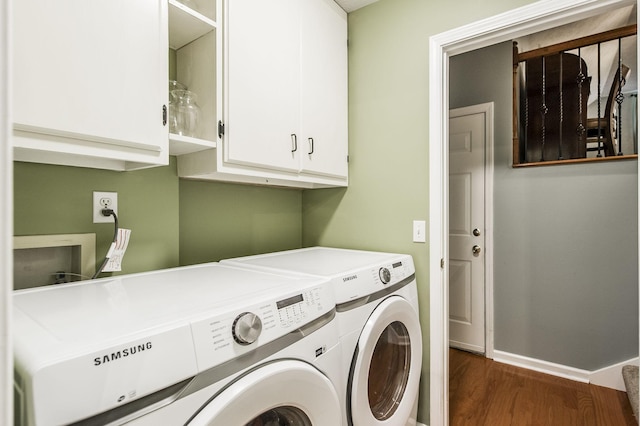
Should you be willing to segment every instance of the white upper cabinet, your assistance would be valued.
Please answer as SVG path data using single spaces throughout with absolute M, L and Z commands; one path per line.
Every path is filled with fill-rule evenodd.
M 341 178 L 346 178 L 348 173 L 347 124 L 348 117 L 347 92 L 347 48 L 346 44 L 347 32 L 346 17 L 333 0 L 303 1 L 301 36 L 301 68 L 302 80 L 300 96 L 301 102 L 301 121 L 300 125 L 302 140 L 300 156 L 302 172 L 319 174 Z
M 168 100 L 167 86 L 168 52 L 167 0 L 111 0 L 103 2 L 88 2 L 84 0 L 20 0 L 13 3 L 13 103 L 14 151 L 16 160 L 122 170 L 168 164 L 168 127 L 164 122 Z
M 225 136 L 224 141 L 225 161 L 230 163 L 256 166 L 298 172 L 298 163 L 295 147 L 299 132 L 300 102 L 299 90 L 300 78 L 300 0 L 276 0 L 272 1 L 256 0 L 229 0 L 227 4 L 227 22 L 228 45 L 225 54 L 225 79 L 228 89 L 225 105 Z
M 182 177 L 308 188 L 338 186 L 346 186 L 348 182 L 347 145 L 347 14 L 331 0 L 224 0 L 222 23 L 224 36 L 217 46 L 222 52 L 222 104 L 218 116 L 225 129 L 219 136 L 217 149 L 179 157 L 178 173 Z

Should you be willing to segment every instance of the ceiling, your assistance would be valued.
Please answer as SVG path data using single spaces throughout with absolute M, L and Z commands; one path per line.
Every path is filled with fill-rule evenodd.
M 341 6 L 346 12 L 351 12 L 358 9 L 375 2 L 379 0 L 335 0 L 337 4 Z

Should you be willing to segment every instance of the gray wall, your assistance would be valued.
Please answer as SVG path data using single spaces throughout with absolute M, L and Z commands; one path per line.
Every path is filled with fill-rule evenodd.
M 638 356 L 638 210 L 637 162 L 632 160 L 516 169 L 511 168 L 511 43 L 502 44 L 450 58 L 450 108 L 495 101 L 494 258 L 495 349 L 590 371 Z

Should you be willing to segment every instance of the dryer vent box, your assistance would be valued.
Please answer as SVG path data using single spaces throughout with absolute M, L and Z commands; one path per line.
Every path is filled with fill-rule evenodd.
M 14 286 L 15 290 L 76 281 L 91 278 L 95 271 L 95 234 L 74 234 L 52 235 L 20 236 L 14 237 L 14 262 L 13 266 Z

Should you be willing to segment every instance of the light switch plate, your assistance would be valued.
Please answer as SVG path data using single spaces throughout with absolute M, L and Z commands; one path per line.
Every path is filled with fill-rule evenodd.
M 414 220 L 413 223 L 413 242 L 425 243 L 426 241 L 426 221 L 422 220 Z

